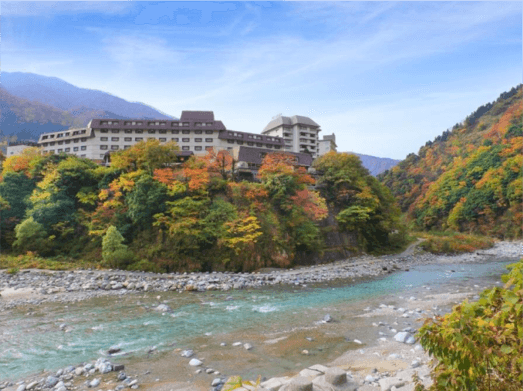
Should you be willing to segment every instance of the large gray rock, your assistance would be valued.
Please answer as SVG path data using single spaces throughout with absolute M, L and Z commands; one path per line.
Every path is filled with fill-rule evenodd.
M 406 383 L 406 381 L 397 377 L 391 377 L 387 378 L 384 378 L 379 380 L 379 384 L 381 388 L 381 391 L 390 391 L 392 387 L 394 387 L 398 388 L 403 387 Z
M 164 312 L 168 312 L 172 311 L 170 307 L 168 305 L 164 304 L 160 304 L 154 309 L 157 311 Z
M 289 381 L 289 382 L 280 388 L 280 391 L 313 391 L 313 384 L 310 380 L 306 378 L 301 376 L 297 376 Z
M 100 383 L 101 382 L 100 379 L 96 378 L 98 379 L 93 379 L 93 380 L 89 382 L 88 386 L 91 388 L 97 387 Z
M 203 362 L 195 358 L 193 359 L 191 359 L 189 363 L 190 366 L 200 366 L 204 363 Z
M 51 388 L 55 386 L 59 381 L 59 379 L 53 376 L 48 376 L 45 382 L 45 387 L 47 388 Z
M 398 342 L 404 343 L 408 343 L 406 342 L 412 335 L 408 332 L 399 332 L 394 336 L 394 340 Z

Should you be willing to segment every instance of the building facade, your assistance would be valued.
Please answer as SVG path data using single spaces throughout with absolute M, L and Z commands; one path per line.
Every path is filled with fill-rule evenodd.
M 336 142 L 335 135 L 334 133 L 331 135 L 325 135 L 322 140 L 319 141 L 319 156 L 321 156 L 327 153 L 332 151 L 337 152 L 337 147 Z
M 31 147 L 37 147 L 38 145 L 37 143 L 33 142 L 26 141 L 23 141 L 19 142 L 13 142 L 8 144 L 6 151 L 6 157 L 17 155 L 21 154 L 24 149 Z
M 264 155 L 271 152 L 294 152 L 285 150 L 283 138 L 271 135 L 258 134 L 228 130 L 221 121 L 215 120 L 213 111 L 183 111 L 180 120 L 107 119 L 92 119 L 85 128 L 72 129 L 42 134 L 38 142 L 44 153 L 64 153 L 77 155 L 101 163 L 107 163 L 110 153 L 129 148 L 136 143 L 150 139 L 158 139 L 161 143 L 176 142 L 180 148 L 180 156 L 187 157 L 191 155 L 204 155 L 208 149 L 221 150 L 229 150 L 237 162 L 244 162 L 240 166 L 256 172 L 260 165 Z M 312 158 L 309 154 L 293 153 L 297 165 L 308 167 L 312 164 Z
M 287 117 L 279 115 L 272 119 L 267 126 L 263 129 L 262 134 L 277 137 L 283 138 L 284 142 L 284 150 L 288 152 L 303 153 L 310 153 L 313 158 L 319 157 L 319 133 L 321 129 L 319 125 L 311 119 L 307 117 L 295 115 L 291 117 Z

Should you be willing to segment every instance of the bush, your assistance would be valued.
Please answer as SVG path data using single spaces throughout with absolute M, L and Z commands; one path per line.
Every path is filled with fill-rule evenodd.
M 44 230 L 42 225 L 31 217 L 18 224 L 15 228 L 16 239 L 13 245 L 13 249 L 22 252 L 32 251 L 41 254 L 49 253 L 51 249 L 51 244 L 47 237 L 47 232 Z
M 419 234 L 423 237 L 428 239 L 419 245 L 424 250 L 436 254 L 453 254 L 471 252 L 481 249 L 491 248 L 494 244 L 494 240 L 491 238 L 479 236 L 456 233 L 450 233 L 447 232 L 443 233 Z
M 428 390 L 433 391 L 456 391 L 460 390 L 475 391 L 520 391 L 523 380 L 523 274 L 523 259 L 516 263 L 506 267 L 511 271 L 501 279 L 506 283 L 502 288 L 496 287 L 482 291 L 479 301 L 472 303 L 465 302 L 453 308 L 452 312 L 444 316 L 426 320 L 418 333 L 421 345 L 439 361 L 432 373 L 433 384 Z M 415 391 L 422 391 L 426 389 L 418 382 Z
M 102 255 L 104 262 L 112 267 L 120 268 L 125 266 L 133 260 L 133 253 L 123 244 L 124 238 L 114 226 L 110 226 L 105 235 L 102 242 Z

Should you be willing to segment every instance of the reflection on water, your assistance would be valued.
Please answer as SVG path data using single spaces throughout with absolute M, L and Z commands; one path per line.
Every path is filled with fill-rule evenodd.
M 0 379 L 14 379 L 46 369 L 56 369 L 72 364 L 94 360 L 114 346 L 122 349 L 120 361 L 141 359 L 153 345 L 160 351 L 169 351 L 176 347 L 190 347 L 205 344 L 211 357 L 220 342 L 243 338 L 259 343 L 292 331 L 296 335 L 278 344 L 265 344 L 264 353 L 280 357 L 267 365 L 279 370 L 294 367 L 293 352 L 297 354 L 296 359 L 303 363 L 333 356 L 333 349 L 344 350 L 353 347 L 345 336 L 359 332 L 358 336 L 365 335 L 363 320 L 354 318 L 367 305 L 375 305 L 380 299 L 387 304 L 398 303 L 398 296 L 422 294 L 422 286 L 429 286 L 432 293 L 478 284 L 482 286 L 490 284 L 506 271 L 506 261 L 487 264 L 448 265 L 428 265 L 415 267 L 408 272 L 400 272 L 375 280 L 348 285 L 346 281 L 303 287 L 288 286 L 231 292 L 183 294 L 172 292 L 160 293 L 161 301 L 156 300 L 157 293 L 100 298 L 74 304 L 48 304 L 37 306 L 29 306 L 8 312 L 0 317 Z M 318 354 L 310 358 L 298 356 L 304 347 L 294 346 L 312 332 L 327 312 L 338 322 L 329 325 L 333 337 L 316 332 L 316 340 L 310 343 L 311 349 Z M 153 310 L 159 303 L 166 303 L 173 311 L 163 313 Z M 68 326 L 64 331 L 59 328 L 64 322 Z

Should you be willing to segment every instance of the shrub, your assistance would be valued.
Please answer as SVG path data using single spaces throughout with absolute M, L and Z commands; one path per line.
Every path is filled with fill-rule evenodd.
M 123 244 L 124 238 L 114 226 L 110 226 L 105 235 L 102 242 L 102 256 L 105 263 L 113 267 L 120 268 L 132 261 L 133 257 L 133 253 L 128 250 L 127 246 Z
M 523 275 L 523 259 L 516 263 L 506 267 L 511 271 L 501 279 L 506 283 L 502 288 L 496 287 L 482 291 L 479 301 L 472 303 L 465 302 L 453 308 L 452 312 L 444 316 L 426 320 L 418 333 L 421 345 L 439 361 L 432 373 L 433 384 L 428 390 L 433 391 L 456 391 L 460 390 L 477 391 L 520 391 L 523 380 Z M 426 389 L 418 382 L 415 391 L 422 391 Z
M 50 241 L 46 239 L 47 233 L 43 228 L 43 226 L 31 217 L 18 224 L 15 228 L 16 239 L 12 247 L 20 252 L 33 251 L 40 254 L 50 253 L 51 247 Z

